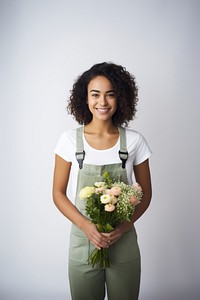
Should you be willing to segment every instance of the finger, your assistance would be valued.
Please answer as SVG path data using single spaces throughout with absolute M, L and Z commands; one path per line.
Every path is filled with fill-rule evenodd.
M 100 240 L 97 241 L 96 244 L 98 247 L 103 248 L 108 248 L 110 244 L 110 240 L 106 239 L 106 240 L 102 237 L 101 236 Z
M 88 234 L 88 238 L 90 241 L 90 242 L 94 244 L 94 245 L 97 249 L 102 248 L 107 248 L 109 246 L 110 242 L 110 234 L 108 233 L 102 233 L 97 230 L 96 231 L 96 227 L 94 228 L 93 226 L 93 230 Z

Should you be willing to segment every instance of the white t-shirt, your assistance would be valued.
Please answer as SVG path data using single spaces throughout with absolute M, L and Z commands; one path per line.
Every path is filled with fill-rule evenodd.
M 128 155 L 128 159 L 126 163 L 126 169 L 127 173 L 128 183 L 131 184 L 135 181 L 133 169 L 133 166 L 139 164 L 143 162 L 150 157 L 152 152 L 145 139 L 140 133 L 130 128 L 126 128 L 126 139 Z M 66 161 L 70 162 L 72 163 L 70 177 L 68 193 L 70 200 L 74 202 L 76 190 L 77 178 L 79 167 L 78 163 L 75 156 L 76 148 L 76 129 L 71 129 L 73 130 L 68 130 L 62 134 L 59 140 L 55 149 L 55 153 Z M 91 147 L 87 142 L 83 133 L 83 144 L 85 152 L 85 158 L 83 163 L 87 164 L 100 165 L 104 165 L 116 163 L 121 163 L 118 152 L 120 149 L 120 137 L 114 146 L 108 149 L 102 150 L 98 150 Z

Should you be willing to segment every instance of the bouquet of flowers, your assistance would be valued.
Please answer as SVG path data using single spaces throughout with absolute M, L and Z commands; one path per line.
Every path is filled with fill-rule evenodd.
M 105 172 L 103 176 L 103 181 L 99 182 L 95 182 L 93 186 L 87 186 L 82 189 L 79 194 L 80 199 L 86 200 L 86 213 L 90 218 L 92 222 L 96 225 L 99 231 L 104 233 L 111 232 L 115 227 L 117 225 L 123 222 L 130 222 L 133 214 L 135 210 L 135 206 L 140 203 L 143 195 L 141 186 L 137 182 L 131 186 L 119 181 L 115 181 L 110 177 L 109 173 Z M 88 258 L 88 262 L 92 264 L 93 268 L 97 263 L 103 268 L 110 267 L 109 255 L 108 248 L 101 248 L 100 250 L 95 248 Z

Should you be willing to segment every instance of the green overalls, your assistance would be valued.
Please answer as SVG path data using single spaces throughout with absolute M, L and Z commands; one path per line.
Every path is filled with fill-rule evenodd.
M 104 269 L 97 266 L 93 268 L 87 261 L 89 254 L 94 250 L 94 246 L 89 241 L 83 231 L 73 224 L 70 237 L 69 260 L 69 277 L 72 300 L 103 300 L 105 297 L 105 284 L 107 290 L 108 300 L 137 300 L 139 291 L 140 279 L 140 254 L 138 245 L 136 232 L 134 226 L 127 232 L 114 244 L 109 247 L 109 254 L 111 267 Z M 107 171 L 115 180 L 119 180 L 127 183 L 127 178 L 125 165 L 128 155 L 126 148 L 126 141 L 125 130 L 119 127 L 120 137 L 120 148 L 119 155 L 122 163 L 111 164 L 102 166 L 85 164 L 83 162 L 85 155 L 82 138 L 83 128 L 79 127 L 77 130 L 77 148 L 76 157 L 79 163 L 79 170 L 77 184 L 76 200 L 75 205 L 82 214 L 85 215 L 85 201 L 78 198 L 79 192 L 84 186 L 91 186 L 97 181 L 101 181 L 103 173 Z

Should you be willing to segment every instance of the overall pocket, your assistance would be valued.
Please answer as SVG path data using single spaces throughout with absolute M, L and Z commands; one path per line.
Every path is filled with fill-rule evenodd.
M 88 258 L 89 256 L 95 248 L 93 244 L 91 244 L 87 238 L 87 237 L 71 233 L 70 239 L 69 256 L 69 260 L 74 261 L 80 263 L 87 264 L 88 262 Z
M 117 241 L 110 249 L 109 248 L 110 252 L 111 263 L 124 263 L 129 262 L 136 259 L 140 258 L 140 253 L 138 244 L 137 239 L 137 235 L 134 229 L 123 234 L 119 241 Z
M 81 263 L 87 263 L 89 248 L 89 242 L 87 238 L 83 236 L 79 236 L 77 235 L 71 234 L 70 239 L 69 258 L 69 260 L 75 261 Z

